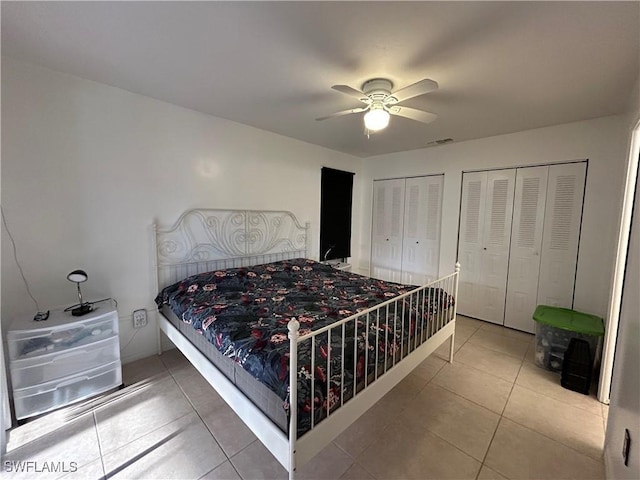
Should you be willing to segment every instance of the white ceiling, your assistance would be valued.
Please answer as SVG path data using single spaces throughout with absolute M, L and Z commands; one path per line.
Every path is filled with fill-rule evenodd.
M 439 139 L 466 140 L 626 112 L 639 71 L 640 2 L 579 2 L 2 2 L 2 54 L 304 141 L 362 157 L 424 147 Z M 365 80 L 375 77 L 391 78 L 397 89 L 427 77 L 439 82 L 440 90 L 406 101 L 404 105 L 438 113 L 438 120 L 426 125 L 394 116 L 387 130 L 365 137 L 361 113 L 318 122 L 314 118 L 361 105 L 357 100 L 329 88 L 336 83 L 360 88 Z

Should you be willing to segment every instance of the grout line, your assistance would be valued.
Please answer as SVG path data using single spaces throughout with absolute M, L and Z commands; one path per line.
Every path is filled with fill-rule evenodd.
M 538 431 L 529 426 L 520 423 L 508 417 L 500 417 L 515 424 L 520 427 L 530 431 L 545 438 L 561 445 L 570 449 L 575 453 L 592 460 L 597 462 L 599 461 L 604 462 L 604 449 L 603 454 L 600 458 L 596 458 L 582 451 L 576 449 L 576 448 L 546 434 Z
M 532 428 L 522 424 L 508 417 L 505 417 L 504 414 L 507 405 L 513 392 L 514 387 L 515 388 L 517 379 L 526 361 L 526 356 L 521 365 L 515 380 L 514 381 L 513 386 L 501 415 L 501 419 L 504 418 L 522 427 L 541 435 L 554 441 L 569 448 L 578 453 L 582 454 L 582 455 L 592 459 L 597 460 L 592 456 L 584 452 L 577 450 L 576 448 L 561 441 Z M 565 402 L 560 401 L 551 397 L 547 397 L 546 395 L 540 394 L 541 395 L 564 404 L 571 407 L 579 408 Z M 531 391 L 531 390 L 518 384 L 518 387 Z M 604 456 L 604 450 L 603 453 Z
M 595 414 L 588 410 L 572 403 L 556 398 L 523 385 L 517 383 L 517 380 L 525 365 L 531 362 L 527 362 L 525 354 L 525 358 L 524 358 L 517 375 L 514 381 L 514 388 L 516 384 L 519 387 L 535 393 L 568 406 L 579 409 L 584 412 L 588 413 L 594 416 L 598 416 L 603 419 L 602 408 L 601 403 L 596 399 L 593 400 L 598 403 L 600 407 L 599 410 L 601 412 L 600 415 Z M 543 368 L 533 364 L 533 365 L 537 368 Z M 592 398 L 590 394 L 588 398 Z
M 521 384 L 518 384 L 519 387 L 532 391 L 545 397 L 559 402 L 569 406 L 577 408 L 590 414 L 598 416 L 604 419 L 604 413 L 602 407 L 604 404 L 598 401 L 597 398 L 591 395 L 584 396 L 591 399 L 598 404 L 600 415 L 596 414 L 589 410 L 579 405 L 577 405 L 572 402 L 566 401 L 547 394 L 543 392 L 538 391 Z M 522 365 L 521 368 L 525 366 L 527 363 L 532 365 L 546 372 L 560 375 L 560 372 L 554 372 L 543 368 L 534 363 L 528 362 L 525 356 L 525 361 Z M 567 393 L 571 390 L 566 389 Z M 556 385 L 560 385 L 558 382 Z M 582 395 L 577 393 L 575 394 Z
M 469 453 L 463 450 L 449 440 L 443 437 L 439 434 L 431 430 L 425 426 L 424 431 L 448 444 L 463 454 L 477 462 L 480 463 L 480 470 L 482 466 L 482 461 L 478 459 Z M 434 384 L 436 387 L 441 388 L 459 397 L 464 400 L 474 404 L 495 415 L 497 414 L 483 406 L 479 405 L 474 402 L 446 389 L 436 384 Z M 400 418 L 402 412 L 406 411 L 408 407 L 404 407 L 399 413 L 396 418 Z M 385 430 L 391 426 L 392 422 L 391 422 L 385 426 L 384 429 Z M 495 430 L 494 433 L 495 436 Z
M 174 375 L 174 372 L 165 365 L 170 375 L 200 420 L 222 452 L 226 459 L 241 479 L 242 477 L 231 459 L 239 454 L 254 443 L 260 440 L 255 439 L 230 457 L 226 452 L 202 417 L 200 413 L 186 393 Z M 213 471 L 225 462 L 223 462 L 211 470 Z M 191 366 L 190 362 L 185 362 Z M 197 372 L 200 376 L 202 375 L 198 372 Z M 212 389 L 213 391 L 213 387 L 209 386 Z
M 332 445 L 337 448 L 348 456 L 351 460 L 351 462 L 347 468 L 342 474 L 341 476 L 345 474 L 355 463 L 356 465 L 356 459 L 349 453 L 338 444 L 336 443 L 334 438 L 334 440 L 330 442 L 327 446 Z
M 446 391 L 459 397 L 464 400 L 473 404 L 476 406 L 481 408 L 495 415 L 500 416 L 502 414 L 490 409 L 486 406 L 479 403 L 460 394 L 459 393 L 449 389 L 447 387 L 434 383 L 433 386 L 440 388 Z M 506 401 L 505 404 L 506 406 Z
M 485 465 L 486 460 L 498 430 L 501 424 L 504 417 L 501 415 L 499 419 L 490 441 L 487 449 L 483 458 L 481 462 L 481 466 L 477 476 L 476 475 L 476 480 L 477 480 L 479 476 L 482 469 Z M 507 478 L 503 473 L 496 470 L 499 474 Z M 486 466 L 487 468 L 492 468 L 490 467 Z
M 502 423 L 503 419 L 508 420 L 524 428 L 558 443 L 569 448 L 575 452 L 583 456 L 591 459 L 595 461 L 598 461 L 602 459 L 597 459 L 586 453 L 577 450 L 573 447 L 539 432 L 538 431 L 514 421 L 504 416 L 504 412 L 506 411 L 506 407 L 508 403 L 515 388 L 517 380 L 522 370 L 528 362 L 527 363 L 527 358 L 528 348 L 527 351 L 521 359 L 520 366 L 514 380 L 510 382 L 511 384 L 511 388 L 508 396 L 501 413 L 497 415 L 499 415 L 499 419 L 490 442 L 484 456 L 479 470 L 476 476 L 476 480 L 479 476 L 483 466 L 485 466 L 485 462 L 494 440 L 498 429 Z M 456 392 L 451 391 L 439 385 L 434 384 L 456 395 L 481 407 L 495 414 L 496 413 L 479 404 L 460 395 Z M 465 368 L 472 368 L 470 369 L 481 371 L 473 367 L 461 362 Z M 486 372 L 482 371 L 484 373 L 486 373 L 494 377 L 508 382 L 509 381 Z M 429 432 L 433 434 L 441 438 L 441 437 L 433 432 Z M 506 477 L 503 473 L 499 472 L 502 475 Z M 454 444 L 453 447 L 458 448 Z M 433 378 L 435 378 L 436 374 Z M 445 439 L 442 440 L 446 441 Z
M 230 460 L 231 459 L 227 459 L 227 460 L 216 466 L 209 471 L 204 474 L 200 477 L 199 476 L 199 480 L 203 479 L 206 477 L 215 470 L 222 466 L 225 463 L 229 463 L 229 464 L 234 471 L 238 476 L 238 478 L 243 479 L 243 478 L 238 471 L 235 466 Z
M 498 430 L 501 424 L 504 417 L 504 413 L 508 404 L 516 384 L 517 379 L 521 371 L 526 360 L 526 351 L 521 363 L 518 372 L 515 377 L 512 384 L 511 389 L 507 398 L 505 402 L 497 424 L 490 441 L 484 456 L 481 462 L 481 467 L 478 475 L 479 477 L 480 472 L 485 464 L 488 454 L 491 449 L 494 440 Z M 503 475 L 500 471 L 498 473 L 506 477 L 506 475 Z
M 460 361 L 460 363 L 464 368 L 471 369 L 477 372 L 488 375 L 496 379 L 500 380 L 504 382 L 514 384 L 517 377 L 517 373 L 513 380 L 507 379 L 503 377 L 494 374 L 482 369 L 478 368 L 477 368 L 473 365 Z
M 171 371 L 167 369 L 170 376 L 191 407 L 202 423 L 203 425 L 210 434 L 214 441 L 228 461 L 230 461 L 230 458 L 209 427 L 202 417 L 200 413 L 186 393 L 180 384 L 176 379 Z M 223 463 L 222 463 L 213 468 L 216 468 Z
M 476 406 L 494 415 L 498 415 L 498 420 L 491 439 L 482 460 L 475 457 L 454 444 L 449 440 L 443 437 L 438 433 L 431 430 L 427 427 L 424 427 L 426 431 L 444 441 L 474 460 L 480 463 L 480 467 L 476 476 L 476 480 L 481 470 L 496 432 L 502 418 L 502 415 L 490 410 L 484 406 L 462 396 L 439 385 L 435 384 L 433 386 L 440 388 L 454 395 L 459 398 Z
M 572 450 L 576 453 L 580 454 L 595 461 L 603 460 L 604 456 L 604 448 L 602 451 L 602 455 L 599 459 L 583 451 L 579 450 L 574 446 L 566 443 L 562 441 L 557 438 L 552 437 L 545 433 L 539 431 L 530 426 L 523 424 L 518 421 L 506 416 L 502 416 L 501 418 L 504 418 L 517 425 L 524 428 L 564 446 Z
M 513 353 L 508 353 L 503 350 L 498 349 L 498 347 L 491 346 L 486 344 L 486 342 L 480 341 L 472 341 L 474 335 L 468 338 L 469 343 L 470 343 L 488 350 L 517 359 L 522 360 L 526 358 L 526 354 L 528 351 L 528 347 L 521 356 Z M 528 343 L 519 340 L 507 337 L 500 337 L 511 341 L 523 343 Z M 500 335 L 494 334 L 492 334 L 498 336 Z
M 445 361 L 445 363 L 443 363 L 429 379 L 427 382 L 427 383 L 423 389 L 421 391 L 431 384 L 435 377 L 442 371 L 445 366 L 445 365 L 449 363 L 448 361 Z M 454 356 L 455 358 L 455 354 L 454 352 Z
M 481 467 L 478 476 L 482 468 L 485 464 L 487 457 L 501 423 L 504 417 L 504 413 L 512 394 L 516 384 L 516 382 L 525 361 L 526 355 L 525 351 L 525 356 L 522 358 L 520 366 L 516 375 L 512 383 L 511 388 L 503 407 L 499 417 L 498 422 L 492 436 L 484 456 L 481 462 Z
M 478 329 L 475 331 L 470 335 L 462 342 L 458 348 L 455 348 L 455 336 L 454 339 L 454 362 L 455 360 L 455 355 L 463 346 L 467 344 L 472 337 L 480 330 Z M 448 364 L 448 360 L 444 360 L 447 361 Z
M 244 447 L 230 457 L 229 458 L 230 463 L 232 460 L 230 459 L 234 458 L 242 452 L 248 448 L 255 443 L 258 442 L 259 442 L 261 446 L 262 444 L 259 439 L 255 438 L 257 439 L 252 440 L 249 444 Z M 271 455 L 271 454 L 269 451 L 268 453 Z
M 357 464 L 375 480 L 379 479 L 373 473 L 367 469 L 366 465 L 363 465 L 354 460 L 354 462 L 352 465 L 353 467 L 353 465 Z M 349 467 L 350 469 L 351 467 L 351 466 Z
M 342 446 L 337 443 L 336 444 L 335 438 L 334 440 L 329 443 L 332 444 L 336 447 L 343 452 L 353 460 L 352 464 L 356 462 L 355 461 L 356 457 L 353 456 L 348 452 Z M 365 446 L 365 451 L 366 449 L 371 444 L 368 444 L 366 448 Z
M 121 445 L 104 453 L 107 455 L 115 452 L 153 433 L 160 429 L 165 427 L 191 414 L 190 412 L 184 414 L 157 427 L 144 433 L 137 437 Z
M 157 427 L 142 434 L 136 438 L 129 441 L 105 453 L 108 454 L 112 453 L 126 446 L 131 444 L 152 433 L 191 414 L 193 412 L 188 412 L 169 421 Z M 125 389 L 131 387 L 135 388 L 138 383 L 143 381 L 154 380 L 162 378 L 164 382 L 164 378 L 171 378 L 178 387 L 182 393 L 181 389 L 173 377 L 169 375 L 165 376 L 162 374 L 157 374 L 130 385 L 125 385 Z M 126 393 L 124 396 L 118 396 L 111 398 L 107 404 L 98 406 L 107 408 L 111 407 L 119 401 L 127 397 Z M 98 407 L 92 407 L 93 414 L 96 419 L 96 431 L 97 429 L 97 419 L 95 416 L 95 412 Z M 101 449 L 101 457 L 103 457 L 102 448 Z M 159 394 L 164 396 L 164 391 Z M 120 390 L 114 392 L 117 393 L 122 391 Z M 104 470 L 106 476 L 106 467 Z M 170 373 L 167 370 L 166 373 Z M 134 392 L 138 390 L 138 387 Z M 189 403 L 191 407 L 190 401 Z M 104 462 L 103 467 L 104 469 Z
M 369 448 L 374 442 L 375 438 L 372 438 L 370 442 L 366 445 L 358 455 L 354 456 L 349 453 L 342 447 L 336 443 L 335 439 L 331 442 L 329 442 L 333 444 L 342 451 L 354 461 L 351 464 L 343 474 L 347 471 L 354 465 L 359 465 L 363 469 L 375 480 L 379 477 L 377 477 L 362 464 L 357 461 L 357 458 Z M 382 427 L 380 433 L 384 433 L 384 431 L 390 427 L 391 424 L 390 421 Z M 362 418 L 367 412 L 359 417 Z M 377 403 L 370 407 L 373 408 Z M 398 412 L 398 416 L 402 412 Z M 370 411 L 371 409 L 367 410 Z
M 515 359 L 522 361 L 522 360 L 526 360 L 526 353 L 528 352 L 528 348 L 522 355 L 511 354 L 504 351 L 495 349 L 480 342 L 475 341 L 471 341 L 473 337 L 473 335 L 469 337 L 469 338 L 465 344 L 469 343 L 470 344 L 481 348 L 488 351 L 500 354 L 500 355 Z
M 513 381 L 512 386 L 502 411 L 500 415 L 503 416 L 510 399 L 521 371 L 526 360 L 526 354 L 525 352 L 525 356 L 521 361 L 521 363 L 517 373 Z
M 517 384 L 518 387 L 529 391 L 542 396 L 546 398 L 560 403 L 564 405 L 572 408 L 576 408 L 589 415 L 598 417 L 604 420 L 602 414 L 597 414 L 583 407 L 558 398 L 552 396 L 529 387 L 521 384 Z M 597 402 L 597 399 L 594 399 L 594 402 Z
M 471 399 L 467 398 L 460 394 L 452 390 L 450 390 L 445 387 L 435 383 L 431 386 L 437 388 L 438 388 L 456 396 L 464 401 L 468 402 L 494 415 L 501 416 L 501 413 L 496 412 L 477 402 Z M 505 404 L 506 406 L 506 401 Z
M 236 473 L 238 476 L 238 477 L 242 479 L 243 478 L 240 473 L 236 467 L 230 459 L 228 459 L 229 464 Z
M 479 463 L 482 465 L 482 461 L 479 460 L 475 457 L 469 453 L 461 449 L 461 448 L 454 444 L 449 440 L 436 433 L 425 427 L 423 430 L 433 436 L 446 443 L 460 452 L 466 456 Z

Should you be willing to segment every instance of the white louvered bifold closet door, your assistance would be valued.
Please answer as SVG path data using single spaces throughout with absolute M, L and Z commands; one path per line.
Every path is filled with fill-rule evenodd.
M 382 280 L 400 282 L 401 276 L 403 231 L 405 188 L 405 179 L 400 179 L 374 181 L 373 217 L 372 234 L 371 276 Z
M 535 325 L 532 316 L 537 304 L 538 279 L 540 266 L 547 183 L 548 166 L 521 168 L 517 170 L 515 191 L 507 290 L 504 325 L 519 330 L 533 333 Z
M 458 256 L 461 267 L 459 278 L 458 312 L 465 315 L 474 316 L 479 309 L 480 299 L 480 289 L 482 240 L 484 221 L 484 206 L 486 202 L 486 172 L 463 173 Z
M 484 172 L 463 173 L 463 179 L 459 247 L 459 259 L 461 266 L 459 293 L 459 313 L 503 325 L 506 290 L 515 177 L 515 169 Z
M 541 264 L 539 278 L 537 303 L 563 307 L 572 308 L 582 211 L 586 173 L 586 162 L 569 164 L 555 165 L 549 167 L 547 195 L 541 257 Z
M 405 184 L 404 232 L 402 254 L 402 274 L 401 283 L 413 285 L 422 285 L 438 278 L 443 181 L 444 175 L 436 175 L 432 176 L 407 178 Z

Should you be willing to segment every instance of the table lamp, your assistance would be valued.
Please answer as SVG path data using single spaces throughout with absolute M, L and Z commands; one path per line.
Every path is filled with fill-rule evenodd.
M 92 304 L 83 302 L 80 284 L 84 282 L 88 279 L 88 274 L 84 271 L 79 269 L 71 272 L 66 276 L 68 280 L 77 284 L 77 291 L 78 295 L 79 303 L 68 308 L 64 310 L 66 311 L 71 310 L 72 316 L 81 316 L 91 312 L 93 309 Z

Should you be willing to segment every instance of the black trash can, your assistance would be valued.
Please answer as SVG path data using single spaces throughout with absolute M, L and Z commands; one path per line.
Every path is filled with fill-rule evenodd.
M 576 338 L 572 338 L 564 355 L 564 360 L 562 365 L 561 384 L 564 388 L 584 394 L 588 396 L 590 388 L 593 368 L 593 356 L 590 350 L 589 342 Z

